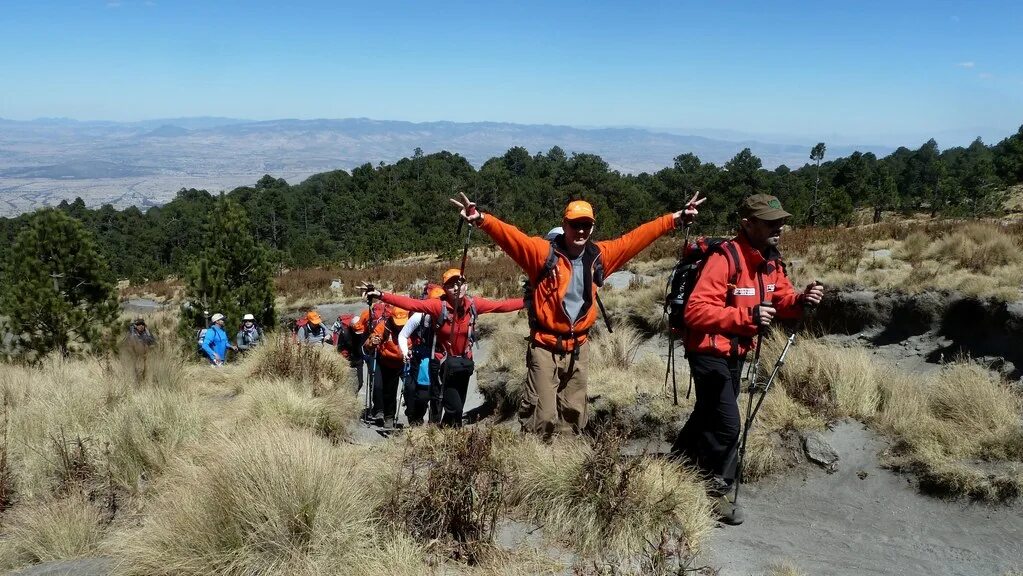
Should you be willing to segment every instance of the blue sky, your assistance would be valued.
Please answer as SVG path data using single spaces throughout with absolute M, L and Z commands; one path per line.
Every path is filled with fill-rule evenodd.
M 1023 2 L 822 2 L 802 3 L 688 2 L 518 1 L 512 2 L 376 1 L 350 2 L 132 1 L 64 2 L 0 0 L 0 118 L 27 119 L 46 116 L 117 120 L 188 116 L 225 116 L 257 119 L 366 117 L 418 121 L 498 121 L 599 126 L 640 126 L 680 130 L 717 129 L 764 135 L 832 136 L 872 144 L 954 134 L 1008 135 L 1023 121 Z

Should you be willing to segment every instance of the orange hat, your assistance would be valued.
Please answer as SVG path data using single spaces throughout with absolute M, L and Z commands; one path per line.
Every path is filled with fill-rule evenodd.
M 435 286 L 430 287 L 426 295 L 427 299 L 433 299 L 442 298 L 445 294 L 443 287 L 434 285 Z
M 453 268 L 444 272 L 442 276 L 442 283 L 447 284 L 449 280 L 456 278 L 464 278 L 460 270 Z
M 321 318 L 319 314 L 315 311 L 310 310 L 307 314 L 306 317 L 309 323 L 316 324 L 321 324 Z
M 595 221 L 593 209 L 589 202 L 581 200 L 577 200 L 569 203 L 564 212 L 564 219 L 568 220 L 587 219 L 591 221 Z
M 403 308 L 393 307 L 390 314 L 391 319 L 395 325 L 400 327 L 404 326 L 407 322 L 409 318 L 409 312 Z

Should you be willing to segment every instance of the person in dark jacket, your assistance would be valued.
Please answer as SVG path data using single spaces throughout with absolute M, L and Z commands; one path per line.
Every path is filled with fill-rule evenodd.
M 140 317 L 135 320 L 129 328 L 128 335 L 129 342 L 138 345 L 145 347 L 149 347 L 155 345 L 155 339 L 149 330 L 144 319 Z
M 240 352 L 245 352 L 251 350 L 259 344 L 263 336 L 262 331 L 255 323 L 254 315 L 246 313 L 243 317 L 243 322 L 242 326 L 236 335 L 235 345 Z

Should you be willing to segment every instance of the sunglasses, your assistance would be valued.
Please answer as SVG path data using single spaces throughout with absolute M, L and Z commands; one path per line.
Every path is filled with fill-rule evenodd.
M 568 222 L 568 226 L 575 230 L 580 231 L 588 231 L 593 229 L 594 223 L 588 220 L 576 220 Z

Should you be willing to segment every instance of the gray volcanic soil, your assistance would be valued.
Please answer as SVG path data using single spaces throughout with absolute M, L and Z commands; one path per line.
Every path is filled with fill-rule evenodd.
M 878 574 L 925 575 L 1000 575 L 1023 568 L 1023 507 L 1016 505 L 988 505 L 960 501 L 950 502 L 919 494 L 914 479 L 880 468 L 877 455 L 887 448 L 886 442 L 857 421 L 843 421 L 825 435 L 842 460 L 833 474 L 806 464 L 780 477 L 771 477 L 742 489 L 741 500 L 748 518 L 741 527 L 722 526 L 712 535 L 704 563 L 721 569 L 721 576 L 761 574 L 786 559 L 808 574 L 861 575 Z

